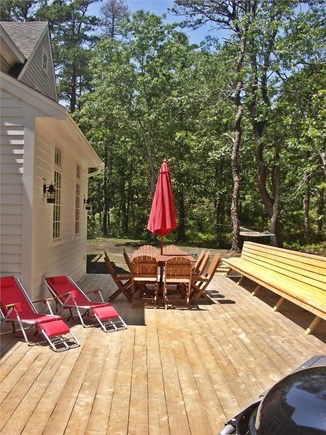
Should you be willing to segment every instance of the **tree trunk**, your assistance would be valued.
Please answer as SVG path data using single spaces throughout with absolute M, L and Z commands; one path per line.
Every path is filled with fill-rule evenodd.
M 310 221 L 309 217 L 310 205 L 310 175 L 306 173 L 305 172 L 304 178 L 305 192 L 303 200 L 303 204 L 304 226 L 304 240 L 306 244 L 309 244 L 310 240 Z
M 186 241 L 185 228 L 185 212 L 184 195 L 182 191 L 178 194 L 178 205 L 179 214 L 178 229 L 177 242 L 184 242 Z
M 108 172 L 109 168 L 108 167 L 108 146 L 106 142 L 104 145 L 104 161 L 103 182 L 103 191 L 104 195 L 103 202 L 103 223 L 102 228 L 103 236 L 107 238 L 109 231 L 110 218 L 109 217 L 109 193 Z
M 320 188 L 318 194 L 319 198 L 318 199 L 318 206 L 317 213 L 318 217 L 317 224 L 317 241 L 321 242 L 324 240 L 323 221 L 324 212 L 325 200 L 325 195 L 324 197 L 325 190 L 324 188 Z
M 76 104 L 77 96 L 76 98 L 77 88 L 77 69 L 75 63 L 72 68 L 71 86 L 70 91 L 71 91 L 70 102 L 70 112 L 73 113 L 76 109 Z
M 238 168 L 238 157 L 241 141 L 242 130 L 241 129 L 241 122 L 243 114 L 243 107 L 240 102 L 240 95 L 242 84 L 242 82 L 239 82 L 237 88 L 237 95 L 235 99 L 237 106 L 237 114 L 235 120 L 235 132 L 232 149 L 231 158 L 231 168 L 233 183 L 233 191 L 231 201 L 231 213 L 232 235 L 232 239 L 231 250 L 236 252 L 240 251 L 239 241 L 240 231 L 240 225 L 238 213 L 238 209 L 240 189 L 240 178 Z

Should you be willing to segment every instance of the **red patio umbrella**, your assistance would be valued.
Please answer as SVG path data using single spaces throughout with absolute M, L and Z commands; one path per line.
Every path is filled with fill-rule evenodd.
M 153 233 L 160 236 L 161 240 L 161 255 L 163 252 L 163 236 L 165 236 L 177 226 L 176 221 L 176 213 L 174 203 L 169 167 L 165 158 L 160 169 L 154 195 L 150 214 L 147 226 L 147 229 Z

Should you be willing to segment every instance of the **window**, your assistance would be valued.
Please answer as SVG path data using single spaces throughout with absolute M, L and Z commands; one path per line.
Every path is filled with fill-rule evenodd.
M 55 165 L 56 165 L 60 167 L 61 167 L 61 151 L 60 149 L 56 147 L 55 150 L 55 154 L 54 161 Z
M 60 237 L 61 223 L 61 173 L 57 171 L 54 171 L 54 177 L 55 197 L 55 201 L 53 211 L 53 238 L 56 239 Z
M 75 234 L 79 234 L 80 232 L 80 186 L 77 182 L 76 186 L 75 199 Z
M 55 165 L 58 169 L 54 171 L 54 177 L 55 197 L 55 201 L 53 209 L 53 239 L 59 239 L 61 232 L 61 193 L 62 175 L 58 170 L 61 166 L 61 161 L 62 157 L 60 149 L 56 147 L 55 150 L 54 161 Z
M 49 59 L 48 54 L 43 48 L 42 57 L 42 67 L 43 71 L 47 74 L 48 73 L 48 69 Z

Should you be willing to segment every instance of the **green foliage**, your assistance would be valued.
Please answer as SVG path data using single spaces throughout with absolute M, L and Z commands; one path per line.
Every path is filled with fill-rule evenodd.
M 60 98 L 70 109 L 76 121 L 105 164 L 105 170 L 94 179 L 90 179 L 89 194 L 93 207 L 88 219 L 89 235 L 133 236 L 150 239 L 146 226 L 159 167 L 166 157 L 170 166 L 179 226 L 166 239 L 173 241 L 229 247 L 231 238 L 230 205 L 233 184 L 230 163 L 234 133 L 234 84 L 241 78 L 243 85 L 240 96 L 244 109 L 241 125 L 242 140 L 237 163 L 240 176 L 239 218 L 241 226 L 261 230 L 269 229 L 270 217 L 261 194 L 262 184 L 268 199 L 274 207 L 279 198 L 278 216 L 284 240 L 301 248 L 305 237 L 304 216 L 308 216 L 311 241 L 324 240 L 326 173 L 326 80 L 324 43 L 325 39 L 325 7 L 320 0 L 282 1 L 278 0 L 223 2 L 175 0 L 176 9 L 184 13 L 190 26 L 197 27 L 207 20 L 216 28 L 228 29 L 228 33 L 223 44 L 207 41 L 199 47 L 190 44 L 187 37 L 174 26 L 165 24 L 162 18 L 141 10 L 129 18 L 125 3 L 119 2 L 121 7 L 118 32 L 112 28 L 114 18 L 108 8 L 106 16 L 106 34 L 99 33 L 100 19 L 89 14 L 89 7 L 96 0 L 3 0 L 0 7 L 1 20 L 48 20 L 50 25 Z M 245 40 L 246 44 L 241 72 L 236 70 L 239 46 Z M 263 171 L 257 164 L 257 144 L 262 148 Z M 309 193 L 309 209 L 304 211 L 303 200 Z M 275 188 L 276 173 L 279 177 L 279 193 Z M 258 182 L 258 168 L 266 180 Z
M 171 233 L 168 238 L 175 241 L 189 240 L 203 244 L 216 243 L 223 247 L 231 240 L 229 211 L 232 183 L 229 163 L 232 145 L 234 110 L 232 104 L 232 85 L 236 52 L 235 39 L 231 39 L 223 46 L 192 47 L 185 36 L 153 14 L 139 11 L 124 26 L 123 37 L 119 42 L 102 36 L 94 49 L 94 56 L 89 63 L 92 80 L 89 92 L 83 95 L 76 118 L 96 150 L 106 161 L 106 172 L 91 183 L 90 189 L 97 205 L 95 211 L 98 220 L 103 219 L 104 203 L 108 205 L 110 225 L 109 232 L 114 235 L 148 236 L 146 226 L 158 169 L 163 158 L 167 158 L 170 166 L 180 229 Z M 263 145 L 267 180 L 266 189 L 272 199 L 274 192 L 272 178 L 278 163 L 281 177 L 280 219 L 285 237 L 289 240 L 301 240 L 303 219 L 302 202 L 304 191 L 302 181 L 304 173 L 311 172 L 311 230 L 315 234 L 320 216 L 316 211 L 319 205 L 317 198 L 325 181 L 320 163 L 320 145 L 325 139 L 325 93 L 323 64 L 315 63 L 302 67 L 304 60 L 314 61 L 319 46 L 309 45 L 305 51 L 301 48 L 309 36 L 309 20 L 316 24 L 321 15 L 300 14 L 297 22 L 293 20 L 293 4 L 265 2 L 260 14 L 250 25 L 248 35 L 254 43 L 248 53 L 248 67 L 242 75 L 247 87 L 243 97 L 247 105 L 255 103 L 255 121 L 264 125 Z M 241 225 L 250 228 L 265 230 L 269 227 L 269 220 L 258 192 L 256 160 L 250 114 L 246 110 L 242 125 L 242 144 L 238 162 L 241 179 L 239 214 Z M 251 79 L 254 73 L 251 62 L 254 52 L 260 68 L 267 52 L 270 57 L 268 87 L 269 106 L 264 103 L 263 87 L 255 96 L 252 92 Z M 275 162 L 275 143 L 281 149 L 279 162 Z M 277 32 L 273 55 L 268 44 Z M 103 185 L 106 176 L 108 186 L 107 195 L 103 196 Z M 263 80 L 262 70 L 257 70 L 257 80 Z M 315 37 L 319 34 L 316 25 L 312 30 Z M 296 59 L 301 66 L 293 70 Z M 294 48 L 291 52 L 286 50 L 290 45 Z M 283 33 L 278 31 L 283 26 Z

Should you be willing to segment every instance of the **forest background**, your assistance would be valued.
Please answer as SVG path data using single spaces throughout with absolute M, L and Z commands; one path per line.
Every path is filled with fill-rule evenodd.
M 326 9 L 324 0 L 175 0 L 168 19 L 143 10 L 130 14 L 127 0 L 2 0 L 0 15 L 2 21 L 40 20 L 49 21 L 60 101 L 66 106 L 104 163 L 104 170 L 98 177 L 90 180 L 89 197 L 92 207 L 88 220 L 88 231 L 91 236 L 150 238 L 146 227 L 159 167 L 165 157 L 169 163 L 178 218 L 178 228 L 168 236 L 172 242 L 204 245 L 240 251 L 243 227 L 269 235 L 260 239 L 274 245 L 300 249 L 310 244 L 316 244 L 325 250 L 326 126 L 326 72 L 325 63 Z M 192 44 L 183 29 L 197 29 L 208 24 L 223 35 L 220 39 L 208 36 L 199 44 Z M 99 12 L 94 16 L 94 5 Z

